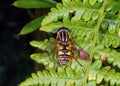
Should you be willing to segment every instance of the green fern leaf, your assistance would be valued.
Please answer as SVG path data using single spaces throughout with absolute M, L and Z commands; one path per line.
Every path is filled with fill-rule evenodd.
M 80 70 L 83 70 L 81 66 L 79 65 L 77 65 L 76 68 L 78 70 L 73 70 L 72 67 L 66 67 L 64 70 L 62 67 L 58 67 L 58 72 L 55 71 L 55 69 L 50 69 L 49 71 L 45 70 L 41 72 L 42 71 L 38 71 L 37 74 L 33 73 L 32 73 L 31 77 L 27 79 L 18 86 L 40 86 L 42 85 L 47 86 L 51 85 L 52 86 L 62 86 L 60 85 L 65 86 L 69 86 L 69 85 L 73 86 L 77 85 L 76 86 L 80 85 L 82 80 L 81 80 L 83 76 L 82 74 L 84 74 L 83 71 Z
M 110 82 L 111 86 L 115 86 L 115 84 L 118 86 L 120 85 L 119 80 L 120 82 L 120 78 L 118 77 L 120 77 L 120 73 L 117 72 L 117 74 L 114 69 L 112 69 L 109 71 L 108 72 L 105 68 L 103 69 L 99 71 L 98 70 L 97 77 L 97 83 L 100 83 L 102 80 L 103 79 L 107 82 L 111 81 Z
M 97 0 L 89 0 L 89 2 L 92 6 L 93 5 L 95 4 Z
M 47 51 L 50 53 L 52 53 L 55 49 L 54 42 L 54 38 L 50 38 L 50 40 L 46 39 L 44 41 L 40 41 L 40 42 L 35 40 L 30 42 L 30 45 L 37 48 L 42 50 Z
M 32 53 L 31 58 L 38 63 L 42 63 L 43 64 L 47 67 L 50 68 L 55 68 L 56 64 L 55 66 L 56 62 L 55 64 L 53 57 L 54 58 L 53 54 L 51 55 L 50 55 L 47 53 L 36 53 L 34 54 L 33 55 Z

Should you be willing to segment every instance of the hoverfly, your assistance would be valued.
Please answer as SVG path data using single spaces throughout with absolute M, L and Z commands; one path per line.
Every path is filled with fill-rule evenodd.
M 57 62 L 58 63 L 60 64 L 58 65 L 67 66 L 71 60 L 76 60 L 77 62 L 76 58 L 73 57 L 73 55 L 72 51 L 77 51 L 75 52 L 80 53 L 80 49 L 79 51 L 76 47 L 73 47 L 74 42 L 73 41 L 70 37 L 70 35 L 68 29 L 64 27 L 62 27 L 58 29 L 56 38 L 55 43 L 57 48 L 56 49 L 54 54 L 54 58 Z M 58 55 L 58 59 L 56 58 Z M 80 62 L 79 64 L 81 65 Z

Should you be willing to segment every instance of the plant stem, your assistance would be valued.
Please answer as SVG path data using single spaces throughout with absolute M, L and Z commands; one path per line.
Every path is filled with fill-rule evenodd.
M 90 50 L 91 50 L 90 55 L 90 60 L 91 58 L 90 64 L 89 62 L 87 68 L 84 79 L 83 80 L 83 85 L 81 86 L 86 86 L 87 80 L 89 75 L 90 67 L 91 69 L 92 60 L 94 55 L 95 49 L 95 45 L 96 45 L 99 33 L 100 26 L 102 22 L 102 20 L 103 20 L 106 13 L 105 12 L 105 8 L 108 2 L 108 0 L 104 0 L 103 4 L 100 10 L 99 11 L 99 15 L 100 13 L 97 24 L 94 31 L 94 36 L 92 44 Z

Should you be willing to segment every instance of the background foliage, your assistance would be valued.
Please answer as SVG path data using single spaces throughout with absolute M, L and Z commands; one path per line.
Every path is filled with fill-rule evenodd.
M 31 72 L 35 72 L 36 70 L 36 63 L 30 59 L 30 54 L 36 51 L 29 45 L 29 43 L 32 39 L 36 39 L 37 31 L 37 30 L 31 33 L 32 34 L 23 35 L 19 35 L 21 28 L 28 22 L 32 20 L 37 17 L 36 15 L 42 16 L 41 15 L 41 14 L 44 15 L 49 11 L 49 8 L 34 9 L 29 9 L 17 8 L 11 4 L 16 0 L 0 0 L 0 30 L 1 28 L 0 35 L 0 71 L 0 86 L 18 86 L 18 84 L 24 80 L 29 76 Z M 44 9 L 44 12 L 42 12 L 43 10 Z M 39 11 L 40 13 L 37 12 Z M 33 12 L 33 16 L 32 14 Z
M 77 62 L 73 61 L 65 68 L 59 66 L 58 71 L 59 72 L 55 72 L 56 67 L 56 64 L 53 58 L 53 53 L 55 49 L 55 47 L 53 43 L 55 39 L 52 37 L 43 41 L 31 41 L 30 44 L 34 47 L 38 48 L 43 51 L 40 53 L 35 53 L 31 55 L 31 58 L 35 61 L 39 63 L 41 63 L 45 66 L 45 70 L 36 72 L 38 73 L 32 73 L 32 77 L 28 78 L 23 82 L 19 85 L 22 86 L 28 86 L 32 85 L 34 86 L 43 85 L 50 86 L 48 85 L 55 86 L 67 86 L 97 86 L 103 85 L 108 86 L 119 86 L 120 84 L 120 48 L 119 50 L 120 42 L 120 1 L 118 0 L 62 0 L 62 3 L 57 3 L 55 8 L 51 8 L 51 13 L 50 11 L 46 17 L 42 19 L 40 30 L 45 31 L 51 33 L 56 33 L 56 32 L 59 28 L 63 26 L 67 27 L 70 31 L 71 36 L 75 42 L 77 44 L 85 50 L 86 50 L 89 55 L 90 61 L 86 61 L 80 60 L 78 61 L 84 66 L 80 66 Z M 27 30 L 30 26 L 33 26 L 34 21 L 30 24 L 23 30 Z M 14 4 L 15 6 L 19 6 L 16 1 Z M 39 24 L 38 24 L 33 27 L 37 28 Z M 35 20 L 35 22 L 39 22 L 39 18 L 38 21 Z M 33 0 L 37 2 L 39 0 Z M 19 0 L 17 1 L 21 1 L 23 0 Z M 21 32 L 24 33 L 24 31 Z M 21 7 L 23 6 L 22 4 Z M 29 32 L 30 28 L 28 31 Z M 50 46 L 49 48 L 47 47 Z
M 29 56 L 33 50 L 31 46 L 29 46 L 29 41 L 34 38 L 30 36 L 31 35 L 21 36 L 22 37 L 17 36 L 19 32 L 23 25 L 25 25 L 29 20 L 30 22 L 30 18 L 27 13 L 24 9 L 19 9 L 11 5 L 15 0 L 0 0 L 0 34 L 0 86 L 16 86 L 27 77 L 30 73 L 34 71 L 34 63 L 30 58 L 29 60 Z

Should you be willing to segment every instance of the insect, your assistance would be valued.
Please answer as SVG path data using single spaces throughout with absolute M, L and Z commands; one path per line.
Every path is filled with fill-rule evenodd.
M 58 63 L 60 64 L 58 65 L 67 66 L 71 60 L 75 60 L 77 59 L 73 57 L 73 52 L 71 51 L 75 51 L 78 52 L 80 51 L 76 49 L 78 48 L 74 48 L 73 45 L 74 44 L 72 38 L 71 40 L 70 35 L 68 29 L 64 27 L 58 29 L 56 38 L 55 43 L 57 48 L 56 49 L 54 54 L 54 58 L 57 62 Z M 59 58 L 56 58 L 57 57 Z

